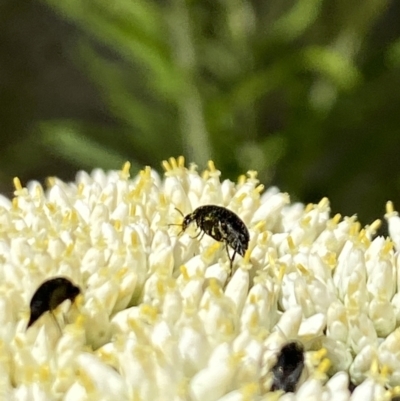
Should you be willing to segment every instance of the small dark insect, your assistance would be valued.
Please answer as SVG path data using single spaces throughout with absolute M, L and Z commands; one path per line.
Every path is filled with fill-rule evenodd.
M 57 277 L 48 280 L 42 283 L 36 291 L 33 296 L 30 303 L 30 318 L 27 329 L 43 314 L 48 311 L 53 315 L 53 310 L 64 301 L 69 299 L 72 303 L 80 292 L 80 289 L 65 278 Z
M 195 222 L 200 230 L 199 234 L 195 238 L 201 235 L 200 241 L 205 234 L 211 236 L 214 240 L 225 243 L 226 248 L 231 266 L 231 268 L 236 254 L 237 253 L 243 257 L 248 247 L 249 239 L 249 233 L 247 228 L 243 221 L 232 211 L 224 207 L 213 205 L 205 205 L 197 208 L 191 213 L 185 216 L 177 209 L 181 213 L 184 218 L 182 224 L 176 224 L 181 226 L 182 230 L 180 234 L 184 232 L 191 223 Z M 229 257 L 228 246 L 234 250 L 232 257 Z
M 295 342 L 290 342 L 282 347 L 276 363 L 272 368 L 273 378 L 273 383 L 271 389 L 272 391 L 281 390 L 288 392 L 294 392 L 304 367 L 304 349 L 301 343 Z

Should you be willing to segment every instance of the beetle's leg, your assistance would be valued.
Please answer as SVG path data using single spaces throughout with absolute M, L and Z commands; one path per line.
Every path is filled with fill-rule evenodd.
M 57 320 L 55 315 L 54 314 L 52 310 L 50 310 L 50 314 L 52 317 L 58 328 L 60 332 L 60 334 L 62 334 L 62 330 Z
M 190 238 L 193 239 L 197 239 L 200 235 L 201 237 L 199 240 L 200 242 L 203 237 L 205 233 L 204 232 L 200 230 L 198 234 L 193 237 Z

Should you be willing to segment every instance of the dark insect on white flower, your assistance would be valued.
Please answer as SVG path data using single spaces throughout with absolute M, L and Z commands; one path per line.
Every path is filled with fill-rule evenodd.
M 80 289 L 67 279 L 62 277 L 56 277 L 48 280 L 42 283 L 36 291 L 33 296 L 30 303 L 30 319 L 27 326 L 27 329 L 35 322 L 46 312 L 49 311 L 55 320 L 53 313 L 54 309 L 64 301 L 68 299 L 73 302 L 80 292 Z
M 283 346 L 278 356 L 278 360 L 272 369 L 273 377 L 273 383 L 271 389 L 272 391 L 281 390 L 288 392 L 294 392 L 303 370 L 304 366 L 304 346 L 298 342 L 294 341 Z
M 182 227 L 181 235 L 191 223 L 195 222 L 200 231 L 196 238 L 201 235 L 200 240 L 203 238 L 204 234 L 211 236 L 214 240 L 225 243 L 227 252 L 231 267 L 232 267 L 236 253 L 244 257 L 245 253 L 248 248 L 249 238 L 249 232 L 244 222 L 233 212 L 227 208 L 215 205 L 205 205 L 197 208 L 192 212 L 185 216 L 177 209 L 180 214 L 184 217 L 182 224 L 175 224 Z M 229 257 L 228 246 L 234 250 L 232 257 Z

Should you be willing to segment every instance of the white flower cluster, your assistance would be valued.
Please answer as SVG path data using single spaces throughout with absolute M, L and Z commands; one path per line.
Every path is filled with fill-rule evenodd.
M 195 166 L 185 167 L 183 157 L 164 162 L 165 178 L 148 168 L 129 179 L 129 162 L 121 171 L 78 173 L 75 183 L 65 183 L 55 178 L 49 179 L 49 189 L 45 192 L 39 183 L 32 182 L 24 189 L 17 178 L 14 200 L 0 199 L 0 400 L 14 401 L 234 401 L 269 400 L 362 401 L 389 400 L 400 393 L 400 276 L 399 270 L 400 220 L 389 201 L 386 216 L 391 238 L 374 237 L 380 221 L 362 229 L 355 217 L 331 216 L 327 198 L 314 205 L 290 204 L 288 195 L 272 188 L 264 192 L 253 170 L 238 179 L 238 184 L 221 178 L 212 161 L 203 175 L 198 173 Z M 180 235 L 181 216 L 177 209 L 186 215 L 205 203 L 223 206 L 235 212 L 249 228 L 250 240 L 246 257 L 235 256 L 232 274 L 225 245 L 206 235 L 199 242 L 195 225 Z M 56 276 L 67 277 L 83 291 L 74 304 L 66 300 L 55 312 L 61 331 L 49 314 L 45 314 L 27 331 L 30 298 L 42 282 Z M 272 370 L 283 345 L 295 339 L 305 347 L 305 366 L 295 393 L 271 392 Z

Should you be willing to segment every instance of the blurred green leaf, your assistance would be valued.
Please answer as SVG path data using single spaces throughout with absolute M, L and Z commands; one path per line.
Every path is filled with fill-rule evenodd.
M 52 153 L 55 153 L 66 159 L 79 164 L 87 168 L 91 168 L 97 166 L 107 169 L 119 169 L 127 159 L 115 152 L 104 147 L 84 136 L 77 125 L 70 122 L 58 121 L 53 123 L 49 122 L 41 124 L 39 128 L 40 136 L 43 143 L 49 148 Z M 139 168 L 139 166 L 135 166 L 133 162 L 133 168 Z

